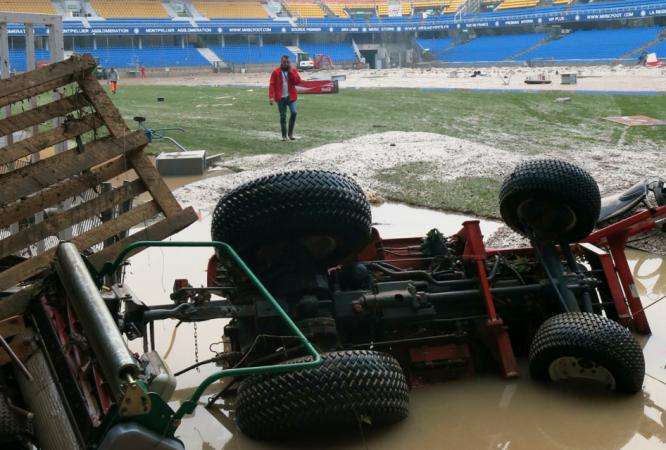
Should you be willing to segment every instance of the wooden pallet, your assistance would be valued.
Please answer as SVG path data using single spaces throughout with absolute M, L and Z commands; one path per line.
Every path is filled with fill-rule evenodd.
M 89 259 L 98 268 L 106 261 L 112 260 L 125 246 L 138 240 L 161 240 L 186 227 L 198 218 L 193 208 L 182 209 L 143 150 L 149 144 L 143 130 L 131 131 L 93 74 L 96 63 L 90 55 L 78 56 L 26 73 L 0 81 L 0 108 L 11 107 L 10 115 L 0 119 L 0 136 L 6 143 L 0 150 L 0 165 L 4 169 L 0 175 L 0 230 L 14 229 L 0 241 L 0 258 L 33 248 L 45 239 L 62 239 L 63 231 L 100 216 L 105 211 L 114 210 L 140 195 L 148 201 L 134 201 L 132 208 L 105 222 L 96 221 L 96 226 L 69 238 L 82 251 L 94 252 Z M 50 248 L 0 272 L 0 291 L 5 290 L 49 269 L 56 248 Z M 114 183 L 115 188 L 102 192 L 99 188 L 101 183 L 121 176 L 127 183 Z M 70 199 L 93 191 L 93 198 L 78 204 Z M 24 130 L 34 130 L 29 137 L 15 141 L 13 134 Z M 48 96 L 49 102 L 30 108 L 30 99 L 38 96 L 42 100 Z M 127 235 L 126 230 L 148 223 L 141 231 Z M 40 221 L 34 219 L 35 215 L 49 210 Z M 52 146 L 64 147 L 61 152 L 52 151 Z M 74 207 L 62 208 L 68 202 Z

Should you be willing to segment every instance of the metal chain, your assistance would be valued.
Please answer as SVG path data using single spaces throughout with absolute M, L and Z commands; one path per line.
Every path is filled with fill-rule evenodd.
M 199 363 L 198 342 L 198 335 L 197 322 L 193 322 L 194 337 L 194 341 L 195 359 L 195 363 Z M 198 365 L 196 369 L 198 373 L 199 371 L 200 373 L 200 369 Z

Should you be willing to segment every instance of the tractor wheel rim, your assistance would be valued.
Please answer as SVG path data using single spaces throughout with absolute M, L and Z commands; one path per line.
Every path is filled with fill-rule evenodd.
M 570 231 L 577 224 L 577 216 L 571 207 L 565 204 L 559 203 L 552 203 L 547 201 L 531 200 L 525 200 L 518 205 L 517 212 L 519 220 L 536 232 L 541 234 L 545 233 L 549 235 L 554 233 Z
M 551 379 L 555 382 L 569 380 L 580 380 L 593 381 L 601 384 L 613 391 L 616 386 L 616 380 L 612 373 L 604 367 L 591 360 L 584 358 L 565 356 L 556 359 L 549 365 L 549 374 Z

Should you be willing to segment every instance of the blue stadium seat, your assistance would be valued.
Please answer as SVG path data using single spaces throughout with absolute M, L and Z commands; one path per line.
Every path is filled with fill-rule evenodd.
M 575 32 L 541 46 L 521 57 L 526 60 L 535 60 L 540 59 L 561 61 L 572 60 L 609 60 L 616 59 L 625 53 L 647 43 L 658 35 L 660 27 L 647 27 L 643 28 L 630 28 L 595 30 L 584 30 Z
M 514 55 L 529 48 L 545 38 L 546 35 L 542 33 L 533 33 L 529 34 L 520 34 L 493 36 L 480 36 L 462 45 L 453 48 L 439 55 L 440 60 L 455 62 L 495 62 L 509 59 Z
M 189 46 L 184 48 L 178 47 L 144 47 L 143 49 L 122 47 L 100 48 L 96 50 L 88 48 L 77 48 L 76 53 L 90 53 L 97 59 L 102 67 L 130 68 L 142 65 L 148 68 L 181 67 L 190 67 L 209 66 L 210 64 L 198 51 L 195 47 Z
M 431 39 L 417 39 L 417 43 L 423 50 L 427 50 L 437 55 L 452 45 L 453 42 L 451 38 L 433 38 Z
M 209 48 L 217 54 L 224 62 L 236 64 L 278 64 L 281 56 L 290 53 L 285 46 L 277 44 L 266 44 L 263 46 L 244 44 L 228 44 L 224 46 L 209 46 Z
M 352 46 L 351 43 L 301 43 L 299 47 L 302 50 L 310 54 L 311 58 L 317 55 L 328 55 L 333 61 L 333 63 L 342 62 L 348 62 L 355 61 L 357 58 Z
M 662 41 L 656 45 L 653 46 L 648 49 L 647 50 L 648 53 L 654 52 L 656 53 L 658 58 L 661 59 L 666 59 L 666 41 Z
M 25 52 L 25 49 L 21 48 L 22 49 L 10 49 L 9 54 L 10 70 L 18 72 L 22 72 L 27 70 L 27 60 Z M 50 53 L 46 50 L 41 50 L 35 49 L 35 58 L 37 62 L 42 61 L 50 62 Z

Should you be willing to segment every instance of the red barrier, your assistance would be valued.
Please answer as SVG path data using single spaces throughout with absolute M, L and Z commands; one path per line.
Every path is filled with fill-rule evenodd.
M 299 94 L 329 94 L 338 93 L 339 90 L 337 81 L 327 80 L 312 80 L 308 81 L 303 81 L 302 84 L 296 87 Z

